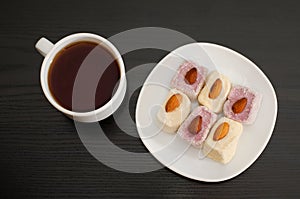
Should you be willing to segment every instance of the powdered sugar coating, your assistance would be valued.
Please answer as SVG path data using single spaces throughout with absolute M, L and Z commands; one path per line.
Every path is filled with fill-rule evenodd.
M 191 100 L 195 100 L 203 86 L 207 72 L 207 70 L 205 67 L 199 66 L 194 63 L 190 61 L 185 61 L 179 68 L 176 74 L 173 78 L 171 82 L 171 87 L 177 89 L 181 91 L 190 97 Z M 188 71 L 192 69 L 192 68 L 196 68 L 197 70 L 197 77 L 196 81 L 192 84 L 188 84 L 185 79 L 185 76 Z
M 247 124 L 251 124 L 254 122 L 260 106 L 262 98 L 262 95 L 246 87 L 240 86 L 239 85 L 233 87 L 228 96 L 228 100 L 225 102 L 223 110 L 224 110 L 224 115 L 229 118 L 242 123 Z M 242 98 L 246 98 L 247 99 L 247 103 L 244 109 L 241 113 L 237 113 L 237 114 L 232 111 L 232 107 L 234 103 Z
M 178 130 L 178 134 L 184 139 L 191 143 L 194 147 L 199 148 L 201 147 L 201 145 L 206 138 L 208 134 L 210 129 L 215 122 L 217 118 L 217 115 L 204 106 L 198 106 L 198 107 L 193 110 L 193 111 L 183 123 Z M 196 134 L 191 133 L 188 129 L 193 119 L 198 116 L 202 116 L 202 124 L 200 132 Z

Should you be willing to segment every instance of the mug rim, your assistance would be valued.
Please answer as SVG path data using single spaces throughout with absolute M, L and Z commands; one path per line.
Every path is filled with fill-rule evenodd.
M 55 108 L 64 113 L 71 116 L 82 117 L 90 116 L 95 115 L 95 116 L 99 113 L 103 112 L 109 108 L 112 108 L 113 104 L 122 91 L 122 86 L 124 86 L 126 80 L 125 77 L 125 68 L 123 60 L 121 55 L 115 46 L 107 39 L 103 37 L 96 34 L 90 33 L 75 33 L 65 37 L 61 39 L 53 45 L 53 47 L 50 51 L 44 58 L 41 68 L 40 75 L 40 81 L 42 89 L 45 95 L 48 100 Z M 107 102 L 102 106 L 96 109 L 91 111 L 81 112 L 72 111 L 63 107 L 55 100 L 53 95 L 50 90 L 48 80 L 49 70 L 53 59 L 60 50 L 70 44 L 77 41 L 74 41 L 68 42 L 68 41 L 78 37 L 92 38 L 104 43 L 108 49 L 112 52 L 116 59 L 119 65 L 120 73 L 120 77 L 118 87 L 116 91 L 108 102 Z M 58 48 L 60 48 L 59 51 L 54 54 L 53 51 Z M 46 71 L 48 68 L 46 75 L 44 75 Z M 85 41 L 80 39 L 78 41 Z M 47 91 L 46 87 L 49 88 Z M 49 59 L 52 57 L 52 60 Z M 67 44 L 62 44 L 65 43 Z M 113 112 L 108 115 L 113 113 Z

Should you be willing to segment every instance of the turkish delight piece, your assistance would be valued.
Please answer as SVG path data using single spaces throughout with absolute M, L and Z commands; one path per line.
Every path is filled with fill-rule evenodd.
M 157 117 L 159 121 L 163 124 L 163 130 L 166 132 L 172 133 L 176 132 L 179 127 L 181 124 L 186 118 L 190 112 L 191 107 L 191 103 L 189 98 L 183 93 L 182 92 L 175 89 L 171 89 L 165 101 L 162 106 L 159 110 L 157 114 Z
M 215 123 L 210 132 L 204 144 L 203 149 L 203 153 L 208 157 L 214 160 L 222 163 L 225 164 L 227 163 L 234 157 L 239 138 L 243 130 L 243 128 L 242 124 L 233 120 L 229 119 L 225 117 L 222 117 Z
M 217 117 L 217 115 L 204 106 L 199 106 L 192 111 L 192 112 L 179 128 L 177 133 L 185 140 L 186 140 L 190 143 L 196 148 L 200 148 L 203 142 L 206 138 L 210 129 L 215 122 Z
M 173 78 L 171 82 L 171 87 L 177 89 L 181 91 L 190 97 L 191 100 L 195 100 L 197 97 L 200 91 L 203 86 L 207 72 L 207 70 L 205 67 L 199 66 L 194 63 L 190 61 L 184 61 L 186 62 L 182 63 L 177 72 Z
M 223 110 L 225 116 L 236 121 L 246 124 L 250 124 L 254 123 L 256 117 L 261 103 L 262 97 L 262 95 L 246 87 L 240 86 L 234 86 L 231 90 L 228 96 L 228 100 L 225 102 Z
M 216 71 L 214 71 L 207 77 L 206 84 L 200 93 L 198 97 L 198 99 L 199 103 L 207 107 L 214 112 L 219 113 L 221 112 L 225 101 L 227 97 L 231 87 L 231 83 L 227 77 L 221 74 Z

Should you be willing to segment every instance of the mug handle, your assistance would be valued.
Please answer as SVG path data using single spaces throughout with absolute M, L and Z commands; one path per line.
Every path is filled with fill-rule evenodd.
M 35 45 L 35 47 L 39 53 L 45 57 L 51 50 L 53 48 L 54 44 L 47 39 L 43 37 L 39 39 Z

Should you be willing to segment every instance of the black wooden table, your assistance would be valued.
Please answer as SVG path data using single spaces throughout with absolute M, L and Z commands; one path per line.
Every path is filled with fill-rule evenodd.
M 300 162 L 299 158 L 300 146 L 300 124 L 299 120 L 300 110 L 300 61 L 299 57 L 300 47 L 300 19 L 299 4 L 294 1 L 155 1 L 81 1 L 77 0 L 63 1 L 12 1 L 1 2 L 0 37 L 0 52 L 1 56 L 0 67 L 0 120 L 1 198 L 39 198 L 56 197 L 60 198 L 119 197 L 137 198 L 144 197 L 159 197 L 180 198 L 185 197 L 210 198 L 280 198 L 300 196 Z M 65 36 L 75 32 L 91 32 L 108 37 L 129 29 L 146 26 L 161 27 L 173 29 L 188 35 L 198 41 L 207 41 L 227 46 L 245 55 L 256 63 L 269 78 L 276 90 L 279 106 L 278 118 L 272 138 L 263 153 L 249 169 L 234 179 L 220 183 L 204 183 L 185 178 L 165 168 L 150 173 L 134 174 L 117 171 L 104 165 L 91 156 L 82 144 L 75 129 L 73 121 L 67 118 L 51 106 L 43 95 L 39 81 L 39 75 L 42 58 L 33 47 L 39 37 L 45 36 L 54 42 Z M 147 152 L 140 139 L 129 136 L 117 128 L 113 118 L 109 117 L 100 123 L 110 140 L 124 150 L 135 152 Z M 127 53 L 124 57 L 127 71 L 142 63 L 157 62 L 169 52 L 155 49 L 144 49 Z M 139 93 L 138 89 L 130 98 L 130 114 L 134 119 L 135 105 Z M 129 130 L 136 131 L 135 126 L 128 126 Z

